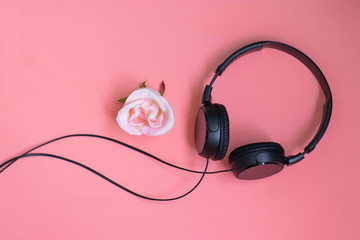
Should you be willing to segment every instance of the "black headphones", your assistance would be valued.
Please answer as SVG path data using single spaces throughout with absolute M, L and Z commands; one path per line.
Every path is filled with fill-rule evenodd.
M 221 64 L 217 67 L 215 75 L 210 84 L 206 86 L 203 95 L 202 102 L 203 106 L 201 106 L 197 114 L 195 129 L 195 137 L 196 147 L 199 155 L 214 160 L 219 160 L 224 158 L 228 149 L 229 139 L 229 119 L 225 106 L 217 103 L 211 103 L 211 96 L 212 86 L 217 77 L 221 75 L 228 65 L 240 56 L 255 50 L 260 50 L 264 47 L 268 47 L 279 50 L 291 55 L 300 61 L 311 71 L 318 81 L 326 97 L 326 102 L 324 106 L 322 121 L 317 133 L 310 143 L 304 149 L 304 151 L 292 156 L 285 156 L 284 150 L 280 144 L 273 142 L 266 142 L 254 143 L 239 147 L 232 151 L 229 157 L 229 163 L 236 178 L 250 180 L 264 178 L 280 172 L 284 166 L 293 164 L 303 159 L 305 154 L 309 153 L 313 150 L 324 134 L 328 126 L 332 111 L 332 95 L 327 80 L 317 65 L 307 56 L 296 48 L 283 43 L 271 41 L 263 41 L 250 44 L 238 50 L 232 54 Z

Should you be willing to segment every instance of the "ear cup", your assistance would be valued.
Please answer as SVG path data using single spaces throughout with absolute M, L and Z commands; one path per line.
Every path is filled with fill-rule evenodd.
M 218 149 L 216 154 L 214 160 L 220 160 L 224 158 L 226 154 L 228 148 L 229 142 L 229 120 L 227 111 L 224 105 L 218 104 L 213 104 L 217 107 L 220 123 L 220 139 Z
M 237 149 L 233 150 L 229 156 L 229 162 L 233 172 L 236 177 L 240 179 L 250 180 L 264 178 L 275 174 L 279 172 L 283 169 L 285 162 L 284 150 L 280 144 L 272 142 L 262 142 L 260 143 L 255 143 L 236 148 Z
M 196 148 L 200 156 L 212 159 L 213 160 L 219 160 L 225 157 L 229 142 L 229 121 L 226 109 L 223 105 L 219 104 L 209 104 L 201 107 L 198 112 L 195 125 L 195 140 Z

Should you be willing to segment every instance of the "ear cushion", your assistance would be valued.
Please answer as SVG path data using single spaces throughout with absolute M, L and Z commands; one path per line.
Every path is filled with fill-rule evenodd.
M 215 156 L 214 160 L 219 160 L 224 158 L 226 154 L 228 148 L 229 142 L 229 120 L 228 116 L 227 111 L 224 105 L 218 104 L 214 104 L 217 108 L 220 121 L 220 129 L 221 127 L 220 134 L 220 140 L 217 152 Z
M 259 143 L 254 143 L 239 147 L 233 150 L 229 156 L 229 160 L 230 164 L 234 159 L 236 159 L 242 155 L 244 155 L 257 151 L 273 151 L 281 153 L 283 156 L 284 154 L 284 150 L 280 144 L 273 142 L 261 142 Z

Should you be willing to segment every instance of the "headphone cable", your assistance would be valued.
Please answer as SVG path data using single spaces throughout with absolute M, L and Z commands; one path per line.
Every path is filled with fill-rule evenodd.
M 161 159 L 147 152 L 135 147 L 118 140 L 112 138 L 94 134 L 70 134 L 72 135 L 67 135 L 50 140 L 35 147 L 34 147 L 23 154 L 19 156 L 25 155 L 41 147 L 60 140 L 68 138 L 79 137 L 89 137 L 102 139 L 108 141 L 110 141 L 123 146 L 145 155 L 159 162 L 177 169 L 184 171 L 201 174 L 203 173 L 202 171 L 198 171 L 185 168 L 172 164 Z M 0 170 L 0 174 L 2 172 L 8 167 L 15 161 L 17 157 L 14 158 L 9 160 L 1 165 L 0 164 L 0 169 L 6 165 L 7 162 L 9 164 L 4 169 Z M 221 170 L 217 171 L 207 172 L 204 174 L 215 174 L 219 173 L 228 172 L 232 170 L 230 169 L 226 169 L 228 170 Z
M 111 179 L 91 168 L 85 165 L 73 160 L 59 156 L 51 154 L 43 153 L 30 153 L 28 154 L 22 155 L 17 157 L 13 159 L 12 163 L 22 158 L 33 157 L 47 157 L 59 159 L 76 165 L 81 167 L 87 170 L 103 179 L 121 189 L 131 194 L 141 198 L 143 199 L 155 201 L 171 201 L 179 199 L 184 197 L 191 193 L 192 191 L 196 189 L 203 179 L 205 175 L 208 165 L 209 161 L 208 157 L 207 159 L 205 168 L 202 175 L 200 179 L 193 188 L 184 194 L 181 195 L 177 197 L 169 198 L 154 198 L 145 196 L 135 192 L 125 187 Z M 7 165 L 5 163 L 0 166 L 0 169 L 3 165 Z M 8 162 L 11 160 L 7 161 Z
M 0 165 L 0 174 L 6 169 L 18 160 L 23 158 L 30 157 L 47 157 L 59 159 L 76 165 L 81 167 L 87 170 L 100 177 L 108 182 L 125 191 L 131 194 L 136 196 L 147 200 L 158 201 L 169 201 L 176 200 L 182 198 L 186 196 L 196 189 L 203 179 L 206 174 L 213 174 L 231 171 L 232 170 L 224 170 L 209 172 L 207 170 L 209 162 L 209 158 L 207 158 L 206 165 L 204 171 L 197 171 L 177 166 L 173 164 L 167 162 L 149 153 L 120 141 L 115 139 L 99 135 L 91 134 L 72 134 L 53 139 L 37 146 L 29 150 L 23 154 L 9 160 Z M 91 137 L 98 138 L 117 143 L 138 152 L 148 156 L 162 163 L 177 169 L 189 172 L 202 174 L 200 179 L 194 187 L 190 190 L 184 194 L 177 197 L 171 198 L 154 198 L 145 196 L 137 193 L 123 186 L 111 179 L 91 168 L 85 165 L 73 160 L 63 157 L 56 155 L 45 153 L 30 153 L 33 151 L 41 147 L 56 141 L 67 138 L 71 138 L 72 137 Z

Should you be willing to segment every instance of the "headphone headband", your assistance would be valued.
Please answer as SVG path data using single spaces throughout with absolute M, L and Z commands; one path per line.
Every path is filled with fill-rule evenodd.
M 227 67 L 231 63 L 240 56 L 250 52 L 254 50 L 260 50 L 264 47 L 267 47 L 279 50 L 293 56 L 306 66 L 313 74 L 316 78 L 319 83 L 324 94 L 326 98 L 326 102 L 324 106 L 322 121 L 318 130 L 316 134 L 309 144 L 304 148 L 304 152 L 302 154 L 301 152 L 293 156 L 287 156 L 287 164 L 292 164 L 297 162 L 303 159 L 305 154 L 312 152 L 319 141 L 320 141 L 324 134 L 328 126 L 331 117 L 332 109 L 332 96 L 330 88 L 328 83 L 324 75 L 320 69 L 309 57 L 299 50 L 293 47 L 283 43 L 272 41 L 262 41 L 260 42 L 252 43 L 238 50 L 232 54 L 221 64 L 217 67 L 216 72 L 210 84 L 206 86 L 204 92 L 202 102 L 204 104 L 211 104 L 211 96 L 212 86 L 218 76 L 220 76 Z

